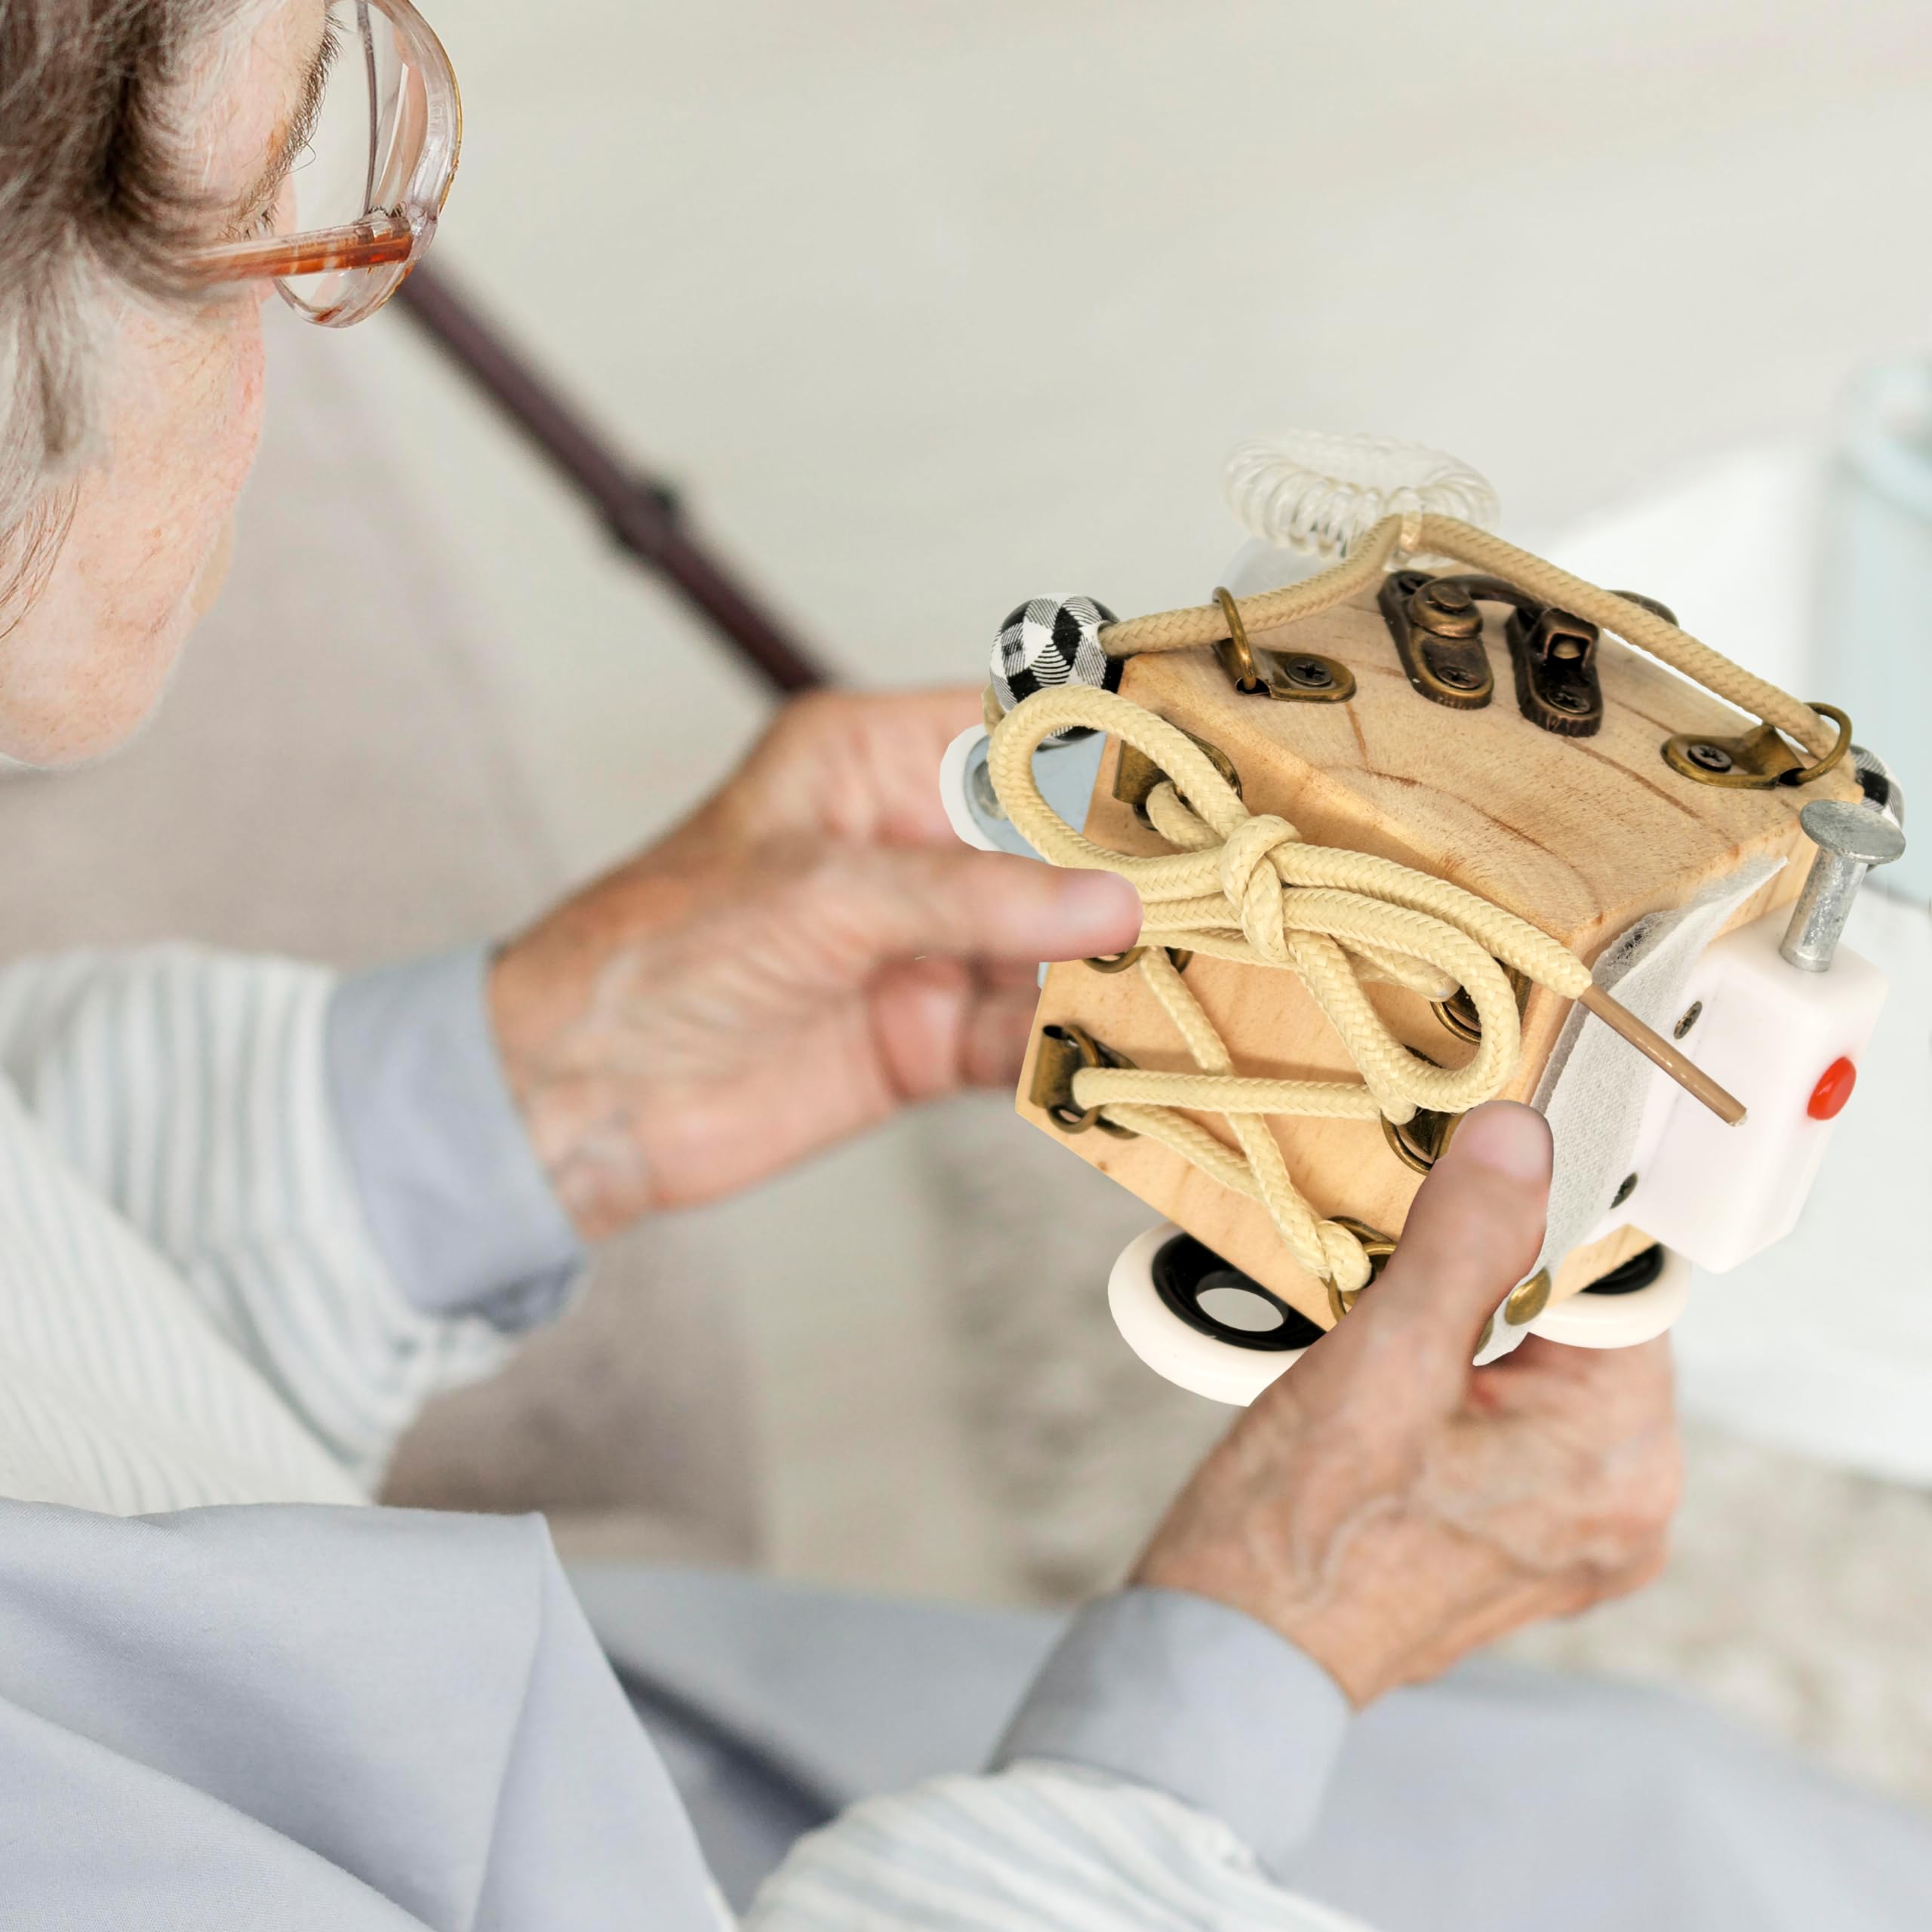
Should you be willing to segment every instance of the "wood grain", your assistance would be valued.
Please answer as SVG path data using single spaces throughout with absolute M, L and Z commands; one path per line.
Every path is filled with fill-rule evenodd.
M 1218 747 L 1234 761 L 1249 810 L 1286 817 L 1311 841 L 1383 855 L 1478 892 L 1558 937 L 1589 961 L 1641 917 L 1675 906 L 1759 854 L 1793 860 L 1730 922 L 1741 924 L 1795 896 L 1808 848 L 1797 814 L 1812 798 L 1857 796 L 1856 781 L 1839 773 L 1802 790 L 1747 791 L 1701 785 L 1672 771 L 1660 755 L 1663 740 L 1682 731 L 1735 736 L 1749 721 L 1652 660 L 1606 636 L 1598 660 L 1607 703 L 1601 732 L 1587 741 L 1557 738 L 1520 716 L 1500 615 L 1486 605 L 1484 638 L 1496 676 L 1496 701 L 1481 712 L 1454 711 L 1429 703 L 1409 685 L 1374 600 L 1367 596 L 1293 626 L 1252 633 L 1257 647 L 1312 651 L 1343 660 L 1356 675 L 1357 695 L 1345 704 L 1295 704 L 1238 693 L 1206 650 L 1139 657 L 1128 663 L 1122 694 Z M 1063 1132 L 1030 1104 L 1031 1053 L 1017 1098 L 1020 1112 L 1314 1320 L 1328 1322 L 1327 1291 L 1292 1262 L 1265 1213 L 1147 1140 Z M 1293 974 L 1197 957 L 1187 982 L 1227 1041 L 1238 1072 L 1280 1077 L 1353 1076 L 1342 1044 Z M 1296 1182 L 1317 1211 L 1399 1234 L 1421 1177 L 1399 1160 L 1374 1123 L 1271 1120 Z M 1103 974 L 1077 961 L 1050 969 L 1038 1006 L 1038 1026 L 1073 1021 L 1141 1067 L 1186 1072 L 1192 1064 L 1138 974 Z M 1369 995 L 1398 1038 L 1444 1066 L 1461 1065 L 1472 1050 L 1446 1029 L 1423 1000 L 1398 989 L 1373 985 Z M 1531 1095 L 1571 1003 L 1537 987 L 1524 1010 L 1524 1051 L 1508 1097 Z M 1101 844 L 1139 854 L 1165 848 L 1112 793 L 1117 746 L 1108 749 L 1086 829 Z M 1616 1263 L 1586 1272 L 1574 1266 L 1559 1272 L 1558 1294 L 1576 1291 Z M 1226 1120 L 1204 1115 L 1201 1124 L 1228 1140 Z

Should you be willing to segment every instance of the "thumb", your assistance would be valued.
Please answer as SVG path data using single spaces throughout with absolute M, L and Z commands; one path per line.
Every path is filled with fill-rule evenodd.
M 1540 1114 L 1519 1103 L 1497 1100 L 1467 1114 L 1414 1200 L 1401 1241 L 1382 1278 L 1362 1296 L 1343 1327 L 1405 1328 L 1431 1352 L 1438 1349 L 1460 1375 L 1466 1371 L 1489 1319 L 1533 1265 L 1544 1233 L 1553 1151 L 1548 1125 Z
M 846 971 L 862 976 L 890 963 L 924 955 L 1029 962 L 1118 953 L 1134 944 L 1142 919 L 1139 897 L 1125 880 L 1108 872 L 1061 869 L 1013 855 L 974 851 L 955 846 L 949 849 L 884 847 L 837 848 L 799 881 L 809 899 L 802 922 L 835 950 Z

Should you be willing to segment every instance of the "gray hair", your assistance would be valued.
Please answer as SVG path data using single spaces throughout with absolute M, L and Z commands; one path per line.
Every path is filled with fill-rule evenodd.
M 180 254 L 205 232 L 208 212 L 186 127 L 214 39 L 259 10 L 254 0 L 0 0 L 0 629 L 50 565 L 72 514 L 73 476 L 94 449 L 100 382 L 113 295 L 178 294 Z

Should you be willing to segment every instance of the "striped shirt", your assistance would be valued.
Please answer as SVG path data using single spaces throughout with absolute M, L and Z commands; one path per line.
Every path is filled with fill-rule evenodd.
M 699 1927 L 723 1917 L 662 1772 L 574 1603 L 540 1526 L 305 1506 L 365 1503 L 398 1436 L 428 1397 L 495 1364 L 512 1329 L 556 1302 L 570 1271 L 537 1239 L 518 1256 L 519 1279 L 469 1282 L 408 1266 L 412 1243 L 434 1252 L 439 1180 L 386 1199 L 368 1184 L 384 1161 L 344 1106 L 330 1040 L 398 1040 L 413 1008 L 403 983 L 168 946 L 25 961 L 0 972 L 0 1921 L 43 1927 Z M 1293 1852 L 1341 1733 L 1340 1697 L 1309 1662 L 1231 1611 L 1137 1592 L 1104 1603 L 1075 1629 L 1015 1724 L 998 1770 L 864 1804 L 801 1843 L 751 1912 L 762 1932 L 921 1932 L 1022 1926 L 1081 1932 L 1339 1928 L 1344 1920 L 1277 1888 L 1257 1857 Z M 441 1062 L 408 1071 L 427 1094 L 470 1092 L 491 1058 L 478 995 Z M 1197 1694 L 1191 1674 L 1217 1643 L 1238 1649 L 1241 1708 Z M 401 1164 L 437 1159 L 474 1126 L 424 1106 Z M 394 1134 L 407 1052 L 386 1049 L 368 1077 Z M 436 968 L 425 984 L 480 986 L 480 954 Z

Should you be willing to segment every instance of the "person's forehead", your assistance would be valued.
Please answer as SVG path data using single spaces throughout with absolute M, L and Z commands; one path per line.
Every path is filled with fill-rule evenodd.
M 211 100 L 209 186 L 220 195 L 243 196 L 272 165 L 300 111 L 325 47 L 330 10 L 329 0 L 272 0 L 222 63 Z

